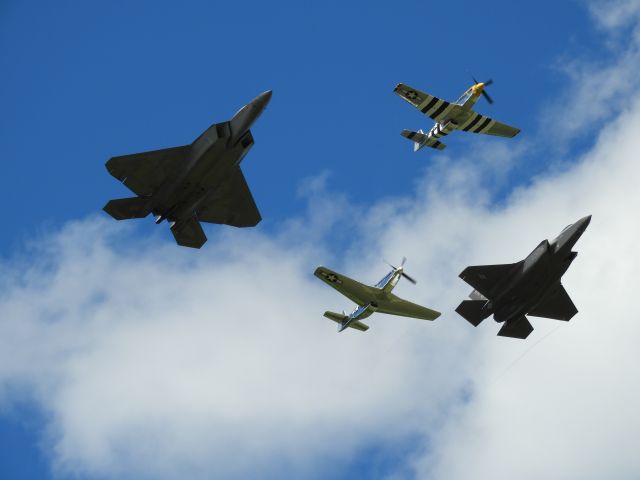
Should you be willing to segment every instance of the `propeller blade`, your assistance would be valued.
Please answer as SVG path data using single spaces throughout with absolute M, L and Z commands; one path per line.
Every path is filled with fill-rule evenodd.
M 401 263 L 401 267 L 403 267 L 406 262 L 407 258 L 405 257 L 403 257 Z
M 483 82 L 485 86 L 489 86 L 493 84 L 493 80 L 491 79 L 488 80 L 484 82 Z
M 415 284 L 417 283 L 415 279 L 414 279 L 408 275 L 406 273 L 402 272 L 402 276 L 412 283 Z
M 472 80 L 474 81 L 474 85 L 478 84 L 479 83 L 476 78 L 472 75 L 471 76 Z
M 494 102 L 492 98 L 487 94 L 485 90 L 482 90 L 482 94 L 486 100 L 487 100 L 489 104 L 493 104 Z
M 383 259 L 384 263 L 385 263 L 395 270 L 397 270 L 397 267 L 392 264 L 386 260 Z

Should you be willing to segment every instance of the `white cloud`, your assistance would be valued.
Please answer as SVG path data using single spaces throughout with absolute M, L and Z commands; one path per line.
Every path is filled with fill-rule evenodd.
M 416 196 L 382 200 L 369 208 L 354 207 L 342 196 L 325 196 L 323 178 L 312 183 L 308 216 L 290 221 L 272 238 L 255 230 L 211 229 L 210 242 L 198 253 L 156 241 L 129 238 L 127 226 L 96 217 L 72 223 L 46 238 L 23 258 L 0 265 L 0 401 L 6 407 L 28 395 L 47 413 L 49 446 L 56 469 L 64 474 L 118 478 L 326 477 L 349 462 L 357 450 L 372 444 L 391 445 L 412 438 L 425 439 L 410 455 L 417 477 L 452 480 L 466 478 L 637 478 L 640 473 L 633 443 L 640 425 L 635 409 L 640 400 L 635 293 L 640 262 L 636 245 L 640 227 L 640 191 L 637 187 L 640 116 L 640 102 L 634 101 L 608 125 L 591 151 L 563 171 L 538 178 L 497 206 L 491 203 L 492 188 L 521 147 L 496 140 L 469 158 L 434 157 L 436 168 L 416 186 Z M 525 343 L 496 337 L 497 327 L 490 319 L 475 330 L 452 310 L 471 289 L 456 276 L 468 264 L 513 262 L 523 257 L 543 238 L 553 237 L 566 224 L 590 212 L 595 217 L 577 246 L 580 255 L 564 279 L 566 287 L 581 312 L 568 324 L 533 318 L 534 332 Z M 311 276 L 320 262 L 372 283 L 386 272 L 380 258 L 396 261 L 406 254 L 408 271 L 419 280 L 417 287 L 401 283 L 398 294 L 444 311 L 434 323 L 379 316 L 371 317 L 371 331 L 336 334 L 334 324 L 321 317 L 323 310 L 348 308 L 350 304 Z M 350 224 L 354 239 L 343 265 L 335 263 L 331 234 Z M 628 65 L 632 45 L 606 74 L 622 85 L 639 64 Z M 597 120 L 599 113 L 590 109 L 581 112 L 581 121 Z M 404 464 L 397 475 L 408 475 Z

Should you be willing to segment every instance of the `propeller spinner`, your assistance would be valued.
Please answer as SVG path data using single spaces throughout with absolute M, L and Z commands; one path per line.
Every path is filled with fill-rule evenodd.
M 403 257 L 401 263 L 399 267 L 397 267 L 386 261 L 385 262 L 395 270 L 400 272 L 401 276 L 405 278 L 409 281 L 414 284 L 417 284 L 416 280 L 404 272 L 403 268 L 405 263 L 407 259 L 406 257 Z
M 486 99 L 489 104 L 493 104 L 494 103 L 493 99 L 489 96 L 485 89 L 486 87 L 492 85 L 494 80 L 490 79 L 484 82 L 478 82 L 475 77 L 471 76 L 474 82 L 474 87 L 475 87 L 480 90 L 480 92 L 485 99 Z

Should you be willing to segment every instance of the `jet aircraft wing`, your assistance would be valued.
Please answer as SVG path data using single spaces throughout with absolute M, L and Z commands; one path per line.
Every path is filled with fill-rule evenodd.
M 198 220 L 211 223 L 224 224 L 239 227 L 247 227 L 254 226 L 261 221 L 261 216 L 259 212 L 241 169 L 238 167 L 237 169 L 217 192 L 204 203 L 196 212 Z
M 557 282 L 543 298 L 528 314 L 534 316 L 567 321 L 571 319 L 578 311 L 560 281 Z
M 459 277 L 488 299 L 492 297 L 492 293 L 497 284 L 510 274 L 521 262 L 510 264 L 499 264 L 493 265 L 471 266 L 468 267 L 460 273 Z
M 122 182 L 133 192 L 141 196 L 149 196 L 168 178 L 174 176 L 179 169 L 181 163 L 189 153 L 190 145 L 170 148 L 128 155 L 113 157 L 106 163 L 106 167 L 110 174 Z
M 435 121 L 441 123 L 448 117 L 456 116 L 459 112 L 461 108 L 459 105 L 451 103 L 429 94 L 404 84 L 400 83 L 395 87 L 394 92 L 423 113 Z
M 390 292 L 385 300 L 376 300 L 377 312 L 426 320 L 434 320 L 440 316 L 440 312 L 421 306 L 400 298 Z
M 519 133 L 520 129 L 513 127 L 497 121 L 487 116 L 474 112 L 463 124 L 461 124 L 458 128 L 463 131 L 505 137 L 509 138 L 513 137 Z
M 327 268 L 320 266 L 315 270 L 314 275 L 360 306 L 370 302 L 366 299 L 374 298 L 379 289 L 365 285 L 341 274 L 335 272 Z

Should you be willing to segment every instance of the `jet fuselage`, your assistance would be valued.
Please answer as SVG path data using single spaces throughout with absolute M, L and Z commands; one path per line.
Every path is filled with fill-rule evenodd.
M 265 108 L 271 97 L 271 90 L 262 94 L 239 110 L 229 122 L 212 125 L 192 143 L 185 159 L 184 168 L 173 178 L 168 179 L 153 196 L 154 200 L 153 214 L 157 215 L 156 224 L 167 218 L 170 222 L 178 222 L 191 217 L 198 206 L 214 195 L 220 184 L 226 180 L 233 169 L 237 168 L 254 143 L 249 129 Z

